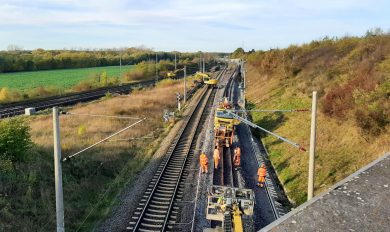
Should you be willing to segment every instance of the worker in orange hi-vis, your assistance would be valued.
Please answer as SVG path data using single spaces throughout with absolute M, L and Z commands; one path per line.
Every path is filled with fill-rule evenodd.
M 234 150 L 234 154 L 233 161 L 235 167 L 239 167 L 241 163 L 241 158 L 240 160 L 241 155 L 241 151 L 240 147 L 237 146 Z
M 203 151 L 200 156 L 200 160 L 201 172 L 204 173 L 208 173 L 208 159 L 205 153 Z
M 266 172 L 266 168 L 263 162 L 258 170 L 258 186 L 263 187 L 265 183 Z
M 220 153 L 218 147 L 216 147 L 213 154 L 214 164 L 214 168 L 217 169 L 218 169 L 219 162 L 220 158 Z

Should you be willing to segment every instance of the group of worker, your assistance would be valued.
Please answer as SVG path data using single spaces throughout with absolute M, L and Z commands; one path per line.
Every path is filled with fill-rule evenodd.
M 258 178 L 258 186 L 263 187 L 265 183 L 266 171 L 267 173 L 266 168 L 264 163 L 262 163 L 258 170 L 257 174 Z M 238 146 L 234 149 L 233 164 L 236 170 L 240 167 L 241 163 L 241 150 Z M 209 162 L 207 156 L 204 152 L 201 152 L 200 159 L 201 173 L 208 173 L 208 164 Z M 214 162 L 214 169 L 218 169 L 219 165 L 219 162 L 221 158 L 220 155 L 220 151 L 217 145 L 214 150 L 213 156 Z

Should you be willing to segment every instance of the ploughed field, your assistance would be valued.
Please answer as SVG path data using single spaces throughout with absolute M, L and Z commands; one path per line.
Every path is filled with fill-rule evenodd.
M 108 77 L 114 76 L 119 77 L 120 73 L 120 69 L 119 66 L 109 66 L 105 67 L 82 68 L 74 69 L 49 70 L 39 71 L 16 72 L 10 73 L 0 73 L 0 88 L 6 87 L 12 90 L 20 92 L 25 92 L 31 89 L 39 87 L 55 87 L 65 89 L 73 87 L 81 81 L 90 78 L 94 77 L 101 74 L 102 72 L 106 72 Z M 132 65 L 122 66 L 122 73 L 131 69 L 135 66 Z

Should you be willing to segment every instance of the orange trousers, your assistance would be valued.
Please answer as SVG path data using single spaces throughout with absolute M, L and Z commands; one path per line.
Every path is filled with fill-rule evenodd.
M 258 179 L 259 184 L 260 183 L 264 183 L 265 181 L 265 176 L 259 176 Z

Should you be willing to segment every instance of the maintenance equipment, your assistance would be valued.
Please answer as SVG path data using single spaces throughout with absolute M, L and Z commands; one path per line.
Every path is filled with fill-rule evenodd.
M 215 141 L 217 146 L 220 147 L 230 147 L 233 141 L 234 132 L 235 130 L 235 126 L 239 124 L 240 120 L 236 119 L 230 114 L 228 110 L 231 108 L 231 104 L 227 101 L 226 97 L 223 102 L 220 103 L 220 105 L 216 110 L 214 119 L 214 123 Z
M 198 80 L 202 80 L 203 83 L 208 85 L 214 87 L 218 84 L 218 79 L 214 77 L 210 77 L 207 73 L 197 72 L 196 71 L 195 78 Z
M 215 87 L 218 83 L 218 79 L 217 79 L 213 77 L 211 77 L 206 74 L 207 75 L 203 77 L 203 81 L 205 85 L 206 84 L 210 86 Z
M 181 71 L 184 71 L 184 68 L 180 69 L 177 69 L 173 71 L 169 71 L 165 74 L 166 78 L 175 79 L 176 79 L 177 73 Z
M 172 72 L 173 71 L 169 71 L 169 73 L 168 71 L 166 75 L 167 77 L 168 78 L 175 79 L 176 77 L 176 71 Z
M 208 187 L 207 208 L 206 215 L 206 219 L 210 220 L 221 221 L 224 231 L 244 232 L 244 224 L 243 215 L 247 215 L 249 216 L 253 215 L 255 202 L 253 190 L 250 189 L 236 188 L 225 186 L 219 186 L 213 185 Z

